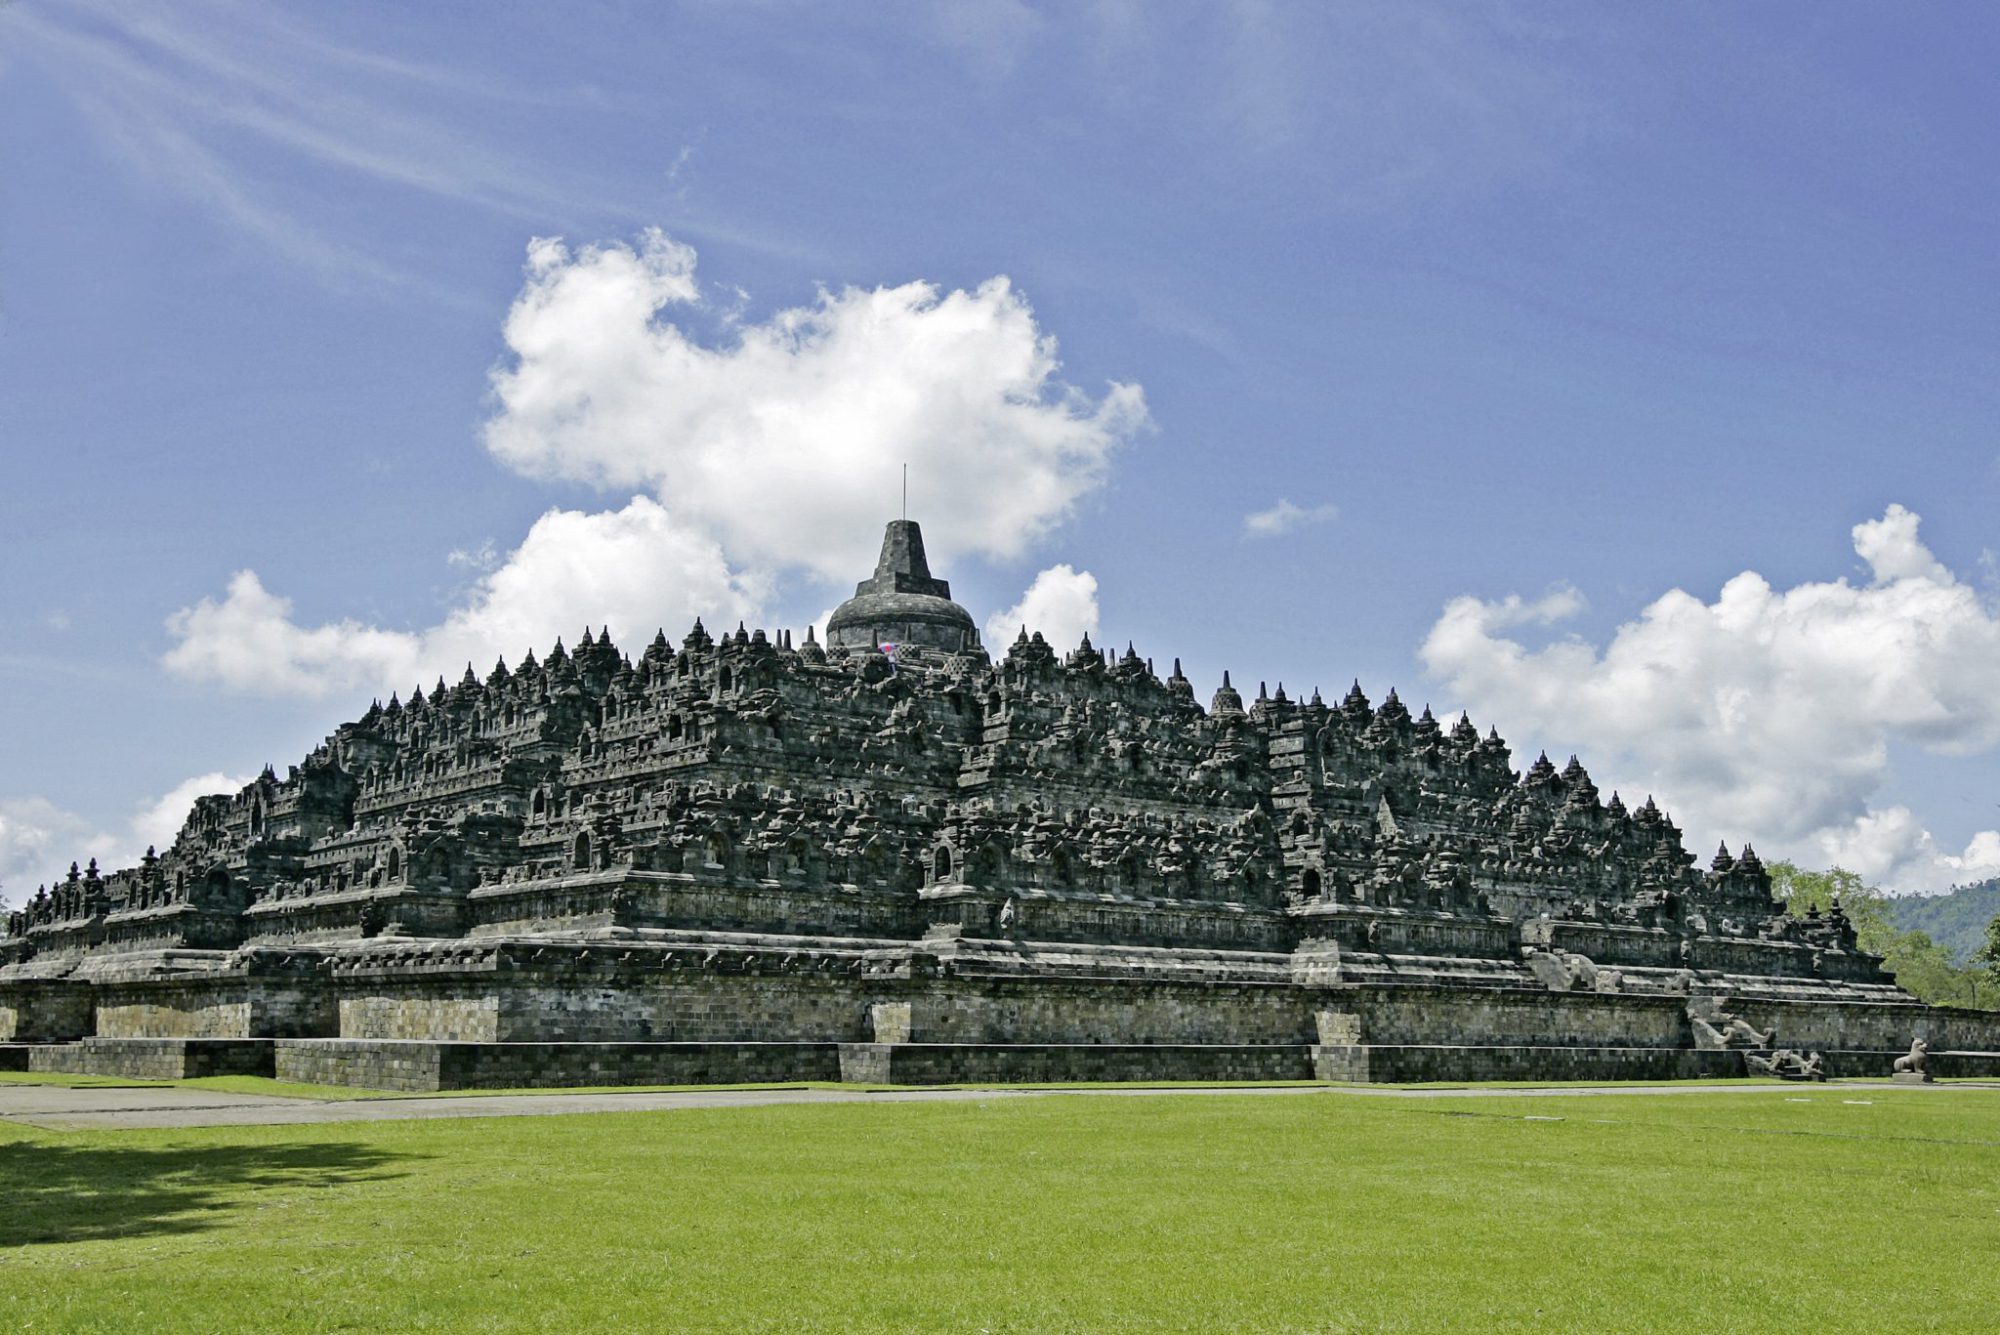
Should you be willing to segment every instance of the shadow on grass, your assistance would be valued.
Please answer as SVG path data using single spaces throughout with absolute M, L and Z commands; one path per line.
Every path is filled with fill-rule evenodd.
M 0 1247 L 101 1240 L 198 1231 L 222 1223 L 228 1212 L 245 1204 L 252 1192 L 271 1189 L 327 1188 L 400 1176 L 387 1168 L 393 1160 L 409 1157 L 362 1146 L 338 1144 L 203 1148 L 77 1147 L 27 1142 L 0 1145 L 0 1187 L 6 1206 L 0 1210 Z

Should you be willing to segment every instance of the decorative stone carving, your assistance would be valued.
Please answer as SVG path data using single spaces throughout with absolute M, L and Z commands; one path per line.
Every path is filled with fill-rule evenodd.
M 1749 1073 L 1790 1080 L 1824 1082 L 1826 1078 L 1823 1055 L 1818 1052 L 1802 1053 L 1789 1049 L 1777 1049 L 1766 1055 L 1746 1051 L 1744 1059 Z
M 1739 1016 L 1724 1009 L 1720 998 L 1711 994 L 1701 994 L 1690 999 L 1686 1012 L 1697 1048 L 1706 1050 L 1749 1049 L 1765 1049 L 1771 1046 L 1777 1030 L 1760 1031 Z
M 1892 1066 L 1892 1079 L 1902 1083 L 1931 1083 L 1933 1078 L 1928 1069 L 1928 1041 L 1921 1037 L 1914 1039 L 1908 1053 L 1895 1059 Z

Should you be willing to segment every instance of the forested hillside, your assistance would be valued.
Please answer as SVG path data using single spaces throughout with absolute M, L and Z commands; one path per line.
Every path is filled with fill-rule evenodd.
M 1987 925 L 2000 913 L 2000 876 L 1983 882 L 1958 887 L 1944 895 L 1899 897 L 1885 901 L 1893 924 L 1902 931 L 1922 931 L 1936 944 L 1947 950 L 1956 964 L 1965 965 L 1986 940 Z
M 1769 866 L 1773 891 L 1793 915 L 1802 915 L 1811 907 L 1824 912 L 1837 898 L 1855 925 L 1860 948 L 1881 956 L 1899 985 L 1926 1003 L 2000 1010 L 2000 978 L 1984 964 L 1956 964 L 1950 952 L 1921 929 L 1904 928 L 1892 915 L 1900 902 L 1841 867 L 1811 873 L 1783 861 Z M 1984 939 L 1984 919 L 1979 919 L 1973 949 Z

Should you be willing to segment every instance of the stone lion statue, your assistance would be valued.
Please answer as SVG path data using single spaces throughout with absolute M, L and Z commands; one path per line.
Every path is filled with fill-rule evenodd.
M 1892 1069 L 1894 1073 L 1922 1075 L 1927 1074 L 1926 1068 L 1928 1046 L 1926 1040 L 1921 1037 L 1914 1039 L 1909 1053 L 1894 1060 Z

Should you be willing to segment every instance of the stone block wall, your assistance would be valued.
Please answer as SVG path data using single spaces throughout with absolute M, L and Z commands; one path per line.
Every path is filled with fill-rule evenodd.
M 97 1035 L 123 1039 L 156 1038 L 246 1038 L 252 1036 L 251 1004 L 238 988 L 226 993 L 204 995 L 193 988 L 111 988 L 100 999 L 97 1011 Z
M 357 993 L 338 997 L 338 1036 L 347 1040 L 415 1040 L 493 1042 L 501 1037 L 500 998 L 495 984 L 489 979 L 478 989 L 444 980 L 414 980 L 408 983 L 357 988 Z
M 1308 1048 L 1301 1045 L 1038 1044 L 845 1044 L 840 1047 L 841 1079 L 856 1083 L 929 1084 L 968 1083 L 1130 1082 L 1310 1080 L 1314 1078 Z
M 1745 1076 L 1742 1053 L 1657 1048 L 1428 1045 L 1326 1045 L 1312 1048 L 1313 1078 L 1356 1083 L 1405 1083 L 1513 1080 L 1552 1081 L 1613 1080 L 1664 1080 Z
M 1297 931 L 1305 938 L 1338 942 L 1343 949 L 1373 953 L 1479 959 L 1513 959 L 1517 956 L 1516 926 L 1511 920 L 1464 916 L 1413 910 L 1381 909 L 1345 904 L 1307 904 L 1293 911 Z
M 1906 1004 L 1820 1002 L 1801 1004 L 1740 1000 L 1723 1003 L 1759 1029 L 1777 1029 L 1777 1046 L 1823 1050 L 1873 1050 L 1906 1053 L 1913 1039 L 1923 1036 L 1934 1050 L 2000 1051 L 2000 1013 Z
M 0 1042 L 57 1042 L 80 1038 L 93 1032 L 95 1000 L 91 988 L 86 984 L 62 980 L 39 980 L 0 986 Z
M 1669 1048 L 1691 1046 L 1683 997 L 1532 990 L 1367 987 L 1328 990 L 1315 1008 L 1352 1013 L 1359 1017 L 1362 1043 L 1387 1045 L 1530 1046 Z
M 629 904 L 620 920 L 624 925 L 684 929 L 718 928 L 733 932 L 909 937 L 919 930 L 914 896 L 875 888 L 776 882 L 724 882 L 681 873 L 627 872 L 578 876 L 551 883 L 488 886 L 471 891 L 467 899 L 474 937 L 529 931 L 570 930 L 582 924 L 610 923 L 612 898 L 622 890 Z
M 1313 1032 L 1308 993 L 1285 985 L 1051 978 L 1047 979 L 945 979 L 906 983 L 893 993 L 910 1004 L 909 1038 L 915 1043 L 1212 1045 L 1305 1044 Z
M 1015 917 L 1009 933 L 1034 941 L 1244 950 L 1288 950 L 1295 934 L 1291 923 L 1279 912 L 1238 904 L 1028 891 L 1014 897 Z M 961 885 L 944 885 L 922 891 L 924 917 L 930 925 L 951 924 L 976 937 L 1001 933 L 998 915 L 1007 894 Z
M 801 975 L 722 974 L 691 970 L 624 975 L 505 979 L 497 992 L 499 1007 L 497 1037 L 504 1041 L 659 1042 L 839 1041 L 863 1038 L 871 992 L 867 980 Z
M 142 1038 L 91 1038 L 67 1044 L 41 1046 L 29 1050 L 29 1069 L 34 1071 L 100 1075 L 129 1079 L 169 1080 L 223 1075 L 269 1076 L 273 1073 L 272 1044 L 268 1041 L 233 1039 Z
M 279 1079 L 414 1092 L 460 1089 L 547 1088 L 636 1085 L 764 1084 L 839 1080 L 839 1046 L 829 1043 L 444 1043 L 340 1040 L 282 1040 L 275 1045 L 275 1068 Z
M 95 1033 L 107 1038 L 266 1038 L 333 1034 L 337 1025 L 333 993 L 316 979 L 258 979 L 236 975 L 213 979 L 190 979 L 171 982 L 98 984 Z
M 331 1040 L 281 1040 L 274 1044 L 274 1072 L 278 1080 L 298 1083 L 360 1087 L 406 1092 L 434 1092 L 440 1089 L 441 1043 L 412 1041 L 335 1039 Z
M 695 969 L 620 969 L 502 972 L 487 969 L 341 981 L 340 1038 L 520 1042 L 855 1042 L 876 1040 L 871 1018 L 884 1003 L 900 1006 L 902 1036 L 917 1042 L 976 1043 L 1303 1044 L 1313 1033 L 1308 993 L 1283 985 L 1071 978 L 903 978 L 802 973 L 718 973 Z

